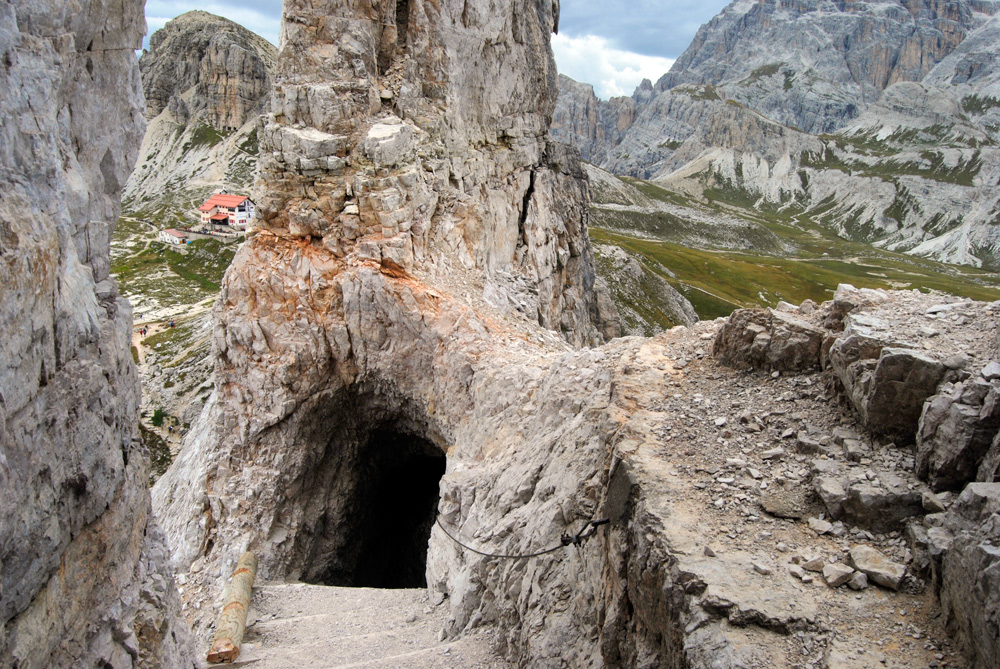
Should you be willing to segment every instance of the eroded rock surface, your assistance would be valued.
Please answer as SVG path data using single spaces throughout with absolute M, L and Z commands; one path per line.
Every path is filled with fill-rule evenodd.
M 548 41 L 558 5 L 531 1 L 352 4 L 288 1 L 273 106 L 262 136 L 259 228 L 237 255 L 214 311 L 215 390 L 174 465 L 154 487 L 154 502 L 185 580 L 183 597 L 199 632 L 205 631 L 235 560 L 246 547 L 258 551 L 262 580 L 387 587 L 422 576 L 434 600 L 451 608 L 444 635 L 495 624 L 501 652 L 525 666 L 784 666 L 884 659 L 887 666 L 924 666 L 939 654 L 960 663 L 932 614 L 933 595 L 913 573 L 903 577 L 897 591 L 878 590 L 845 566 L 850 598 L 813 576 L 829 564 L 847 565 L 851 549 L 866 544 L 896 564 L 908 561 L 900 529 L 858 527 L 847 517 L 830 522 L 813 486 L 816 476 L 845 477 L 845 507 L 920 487 L 912 454 L 867 433 L 821 366 L 825 343 L 862 304 L 784 306 L 774 322 L 802 321 L 809 363 L 764 375 L 723 365 L 709 355 L 723 325 L 718 321 L 677 328 L 651 339 L 624 337 L 590 349 L 616 332 L 594 291 L 591 253 L 586 240 L 586 185 L 575 155 L 545 136 L 556 90 Z M 606 517 L 591 539 L 564 547 L 562 538 Z M 899 634 L 896 611 L 909 611 L 920 640 Z M 945 299 L 902 292 L 904 304 Z M 879 616 L 859 625 L 858 605 Z M 984 319 L 994 318 L 992 307 L 973 305 Z M 883 310 L 897 294 L 878 293 Z M 764 355 L 743 367 L 771 364 Z
M 140 389 L 128 346 L 132 311 L 109 276 L 109 241 L 119 211 L 121 190 L 134 161 L 143 129 L 142 98 L 134 52 L 145 30 L 141 3 L 105 4 L 82 1 L 69 12 L 61 2 L 8 3 L 0 7 L 0 45 L 6 69 L 0 95 L 3 123 L 0 127 L 0 338 L 0 615 L 0 665 L 23 667 L 78 666 L 192 666 L 188 630 L 182 619 L 163 541 L 152 520 L 147 486 L 149 459 L 138 438 L 136 426 Z

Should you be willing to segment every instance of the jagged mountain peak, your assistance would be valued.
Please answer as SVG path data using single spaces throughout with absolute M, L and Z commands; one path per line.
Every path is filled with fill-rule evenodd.
M 892 249 L 975 266 L 1000 267 L 1000 235 L 995 231 L 1000 205 L 993 185 L 1000 170 L 1000 39 L 996 3 L 977 0 L 871 0 L 855 2 L 816 0 L 739 1 L 730 5 L 698 31 L 691 45 L 650 93 L 637 90 L 629 102 L 633 121 L 622 129 L 617 111 L 622 105 L 586 100 L 586 90 L 564 87 L 553 122 L 554 136 L 579 146 L 585 157 L 611 172 L 655 180 L 690 193 L 728 194 L 728 202 L 771 207 L 825 225 L 840 235 Z M 594 108 L 588 116 L 578 112 L 589 104 Z
M 276 58 L 276 48 L 266 40 L 231 20 L 196 9 L 176 17 L 150 37 L 150 49 L 140 58 L 140 69 L 147 102 L 146 115 L 151 120 L 167 108 L 179 123 L 184 123 L 196 115 L 217 129 L 238 129 L 252 116 L 259 115 L 271 87 L 270 73 Z

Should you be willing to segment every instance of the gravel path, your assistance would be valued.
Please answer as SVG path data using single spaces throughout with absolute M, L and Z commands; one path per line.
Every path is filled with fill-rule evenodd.
M 457 640 L 440 640 L 440 634 L 449 616 L 447 603 L 434 607 L 423 589 L 383 589 L 328 587 L 296 583 L 255 586 L 245 639 L 238 662 L 258 669 L 347 668 L 390 667 L 404 669 L 429 668 L 466 668 L 499 669 L 511 666 L 493 653 L 494 639 L 491 630 L 478 630 Z

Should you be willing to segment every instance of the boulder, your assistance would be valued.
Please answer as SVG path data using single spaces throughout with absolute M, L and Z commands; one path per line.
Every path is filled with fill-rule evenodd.
M 847 492 L 841 479 L 834 476 L 818 476 L 813 481 L 814 490 L 817 494 L 825 506 L 830 516 L 835 519 L 840 519 L 843 515 L 844 505 L 847 500 Z
M 946 385 L 942 391 L 926 402 L 918 424 L 916 461 L 917 473 L 936 490 L 959 490 L 967 483 L 976 479 L 1000 427 L 1000 388 L 982 378 Z M 991 478 L 991 469 L 995 471 L 994 455 L 985 466 L 982 478 Z
M 925 513 L 922 491 L 902 477 L 888 471 L 881 471 L 873 482 L 864 477 L 850 482 L 847 471 L 816 476 L 813 481 L 813 489 L 826 507 L 829 517 L 835 520 L 842 520 L 856 526 L 879 532 L 885 532 L 901 529 L 906 519 Z
M 935 393 L 945 374 L 947 368 L 937 360 L 912 349 L 886 346 L 882 340 L 866 334 L 868 329 L 858 325 L 860 317 L 852 314 L 847 317 L 848 324 L 844 335 L 832 344 L 829 356 L 831 367 L 845 389 L 845 394 L 866 427 L 876 433 L 891 436 L 904 441 L 912 441 L 916 434 L 918 422 L 925 400 Z
M 846 499 L 843 505 L 843 519 L 852 524 L 878 532 L 886 532 L 901 529 L 904 519 L 924 514 L 921 490 L 911 487 L 905 479 L 890 472 L 881 472 L 876 482 L 857 482 L 848 486 Z
M 850 581 L 855 570 L 848 566 L 838 563 L 824 565 L 822 572 L 825 580 L 830 588 L 834 588 L 838 587 Z
M 733 313 L 719 331 L 713 345 L 713 355 L 725 364 L 740 369 L 756 369 L 784 371 L 802 371 L 819 368 L 819 356 L 826 332 L 789 313 L 768 309 L 742 309 Z
M 851 577 L 847 583 L 848 587 L 853 590 L 865 590 L 868 586 L 868 579 L 865 573 L 856 571 Z
M 761 507 L 770 514 L 780 518 L 799 519 L 806 517 L 810 512 L 812 505 L 808 489 L 803 487 L 795 487 L 787 489 L 781 486 L 774 486 L 765 491 L 760 498 Z
M 906 566 L 892 561 L 883 554 L 870 546 L 859 545 L 852 548 L 849 553 L 851 562 L 857 570 L 863 573 L 875 583 L 897 591 L 906 572 Z

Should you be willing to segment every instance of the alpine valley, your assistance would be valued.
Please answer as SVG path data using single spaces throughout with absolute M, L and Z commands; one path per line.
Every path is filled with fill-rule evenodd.
M 560 76 L 560 94 L 552 129 L 554 136 L 577 146 L 585 160 L 611 173 L 647 179 L 673 194 L 676 205 L 692 200 L 714 202 L 738 217 L 775 222 L 815 235 L 832 233 L 842 238 L 925 258 L 994 270 L 1000 268 L 1000 45 L 999 5 L 987 0 L 862 0 L 846 2 L 823 0 L 737 0 L 700 29 L 688 49 L 654 85 L 646 79 L 631 96 L 598 101 L 591 87 Z

